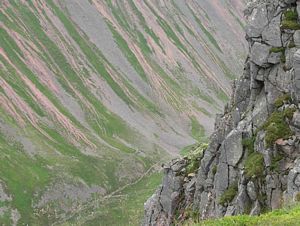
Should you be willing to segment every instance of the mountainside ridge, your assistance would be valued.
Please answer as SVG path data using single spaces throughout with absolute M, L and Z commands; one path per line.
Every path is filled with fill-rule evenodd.
M 145 215 L 143 225 L 169 225 L 173 223 L 184 223 L 186 219 L 202 220 L 242 214 L 258 215 L 268 210 L 274 210 L 287 204 L 300 201 L 300 106 L 300 0 L 279 0 L 273 1 L 263 0 L 250 2 L 245 12 L 248 22 L 246 28 L 246 38 L 249 44 L 249 54 L 246 60 L 244 74 L 233 84 L 233 93 L 229 104 L 225 107 L 224 114 L 216 118 L 215 130 L 211 137 L 207 148 L 195 147 L 190 156 L 175 160 L 164 166 L 164 176 L 162 184 L 157 191 L 145 204 Z

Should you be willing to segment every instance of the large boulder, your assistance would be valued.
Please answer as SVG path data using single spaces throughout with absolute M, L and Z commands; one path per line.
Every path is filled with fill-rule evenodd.
M 280 47 L 282 46 L 281 35 L 280 27 L 281 19 L 281 14 L 278 15 L 278 16 L 272 19 L 270 23 L 266 26 L 262 33 L 262 37 L 264 42 L 272 46 L 276 47 Z
M 248 19 L 248 24 L 246 27 L 246 33 L 248 37 L 252 38 L 256 37 L 260 37 L 265 27 L 268 23 L 267 11 L 266 4 L 262 4 L 262 5 L 258 7 L 253 9 L 252 13 Z
M 257 42 L 255 42 L 252 47 L 251 50 L 250 57 L 252 62 L 259 66 L 263 67 L 268 65 L 268 60 L 270 53 L 271 47 L 267 45 Z

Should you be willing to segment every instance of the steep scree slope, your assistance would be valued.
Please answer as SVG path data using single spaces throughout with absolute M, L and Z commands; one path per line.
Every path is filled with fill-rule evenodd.
M 268 210 L 279 208 L 285 204 L 300 200 L 300 102 L 300 1 L 292 0 L 262 0 L 250 2 L 245 12 L 248 19 L 248 24 L 246 28 L 246 36 L 251 50 L 246 60 L 243 76 L 234 83 L 234 90 L 230 103 L 225 109 L 224 114 L 216 119 L 215 131 L 211 137 L 207 148 L 195 158 L 185 158 L 173 161 L 164 167 L 165 174 L 162 185 L 158 190 L 145 204 L 145 214 L 144 225 L 168 225 L 172 222 L 184 221 L 186 218 L 203 219 L 242 214 L 256 215 Z M 194 172 L 190 172 L 191 164 L 201 166 Z
M 230 80 L 236 76 L 242 67 L 245 46 L 240 42 L 243 28 L 242 13 L 243 4 L 237 0 L 192 1 L 164 0 L 139 1 L 129 0 L 0 0 L 0 219 L 9 225 L 18 222 L 32 225 L 37 222 L 44 225 L 65 221 L 73 214 L 82 210 L 82 204 L 92 199 L 98 199 L 139 178 L 152 166 L 170 153 L 177 154 L 179 149 L 200 139 L 212 131 L 213 115 L 222 108 L 230 90 Z

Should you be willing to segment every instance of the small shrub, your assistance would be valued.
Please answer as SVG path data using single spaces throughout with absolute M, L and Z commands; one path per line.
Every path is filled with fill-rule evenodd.
M 227 190 L 223 193 L 220 199 L 219 204 L 221 204 L 223 206 L 228 203 L 229 203 L 233 200 L 236 195 L 238 190 L 238 186 L 237 182 L 234 182 L 233 184 L 229 186 Z
M 274 102 L 276 108 L 280 108 L 282 106 L 287 102 L 290 102 L 291 100 L 291 99 L 290 95 L 286 94 L 280 96 L 276 99 L 275 104 Z
M 277 140 L 281 138 L 286 139 L 293 135 L 293 133 L 285 120 L 286 119 L 285 114 L 284 112 L 273 112 L 272 114 L 267 121 L 263 126 L 266 132 L 265 140 L 266 142 L 266 147 L 268 148 L 272 146 L 275 142 Z M 285 113 L 289 116 L 290 113 Z
M 254 153 L 250 154 L 246 160 L 245 165 L 245 174 L 247 178 L 256 177 L 262 177 L 264 174 L 264 159 L 262 154 L 257 152 L 252 152 Z

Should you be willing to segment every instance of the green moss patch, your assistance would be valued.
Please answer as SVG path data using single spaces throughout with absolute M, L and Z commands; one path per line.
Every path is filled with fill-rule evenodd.
M 263 126 L 263 128 L 266 132 L 265 140 L 266 144 L 267 149 L 268 148 L 272 147 L 276 140 L 281 139 L 279 138 L 286 139 L 293 135 L 293 133 L 290 128 L 286 120 L 287 117 L 291 117 L 291 110 L 287 110 L 283 112 L 277 112 L 277 111 L 272 114 L 267 121 Z
M 238 191 L 238 185 L 236 181 L 235 183 L 234 183 L 228 187 L 228 188 L 222 195 L 220 199 L 219 204 L 223 205 L 224 207 L 224 205 L 229 203 L 233 200 L 236 195 Z
M 274 102 L 276 108 L 278 108 L 282 106 L 286 103 L 291 101 L 291 99 L 290 95 L 286 94 L 280 96 L 276 99 L 275 104 Z
M 300 23 L 298 21 L 298 15 L 297 11 L 292 10 L 288 10 L 284 12 L 284 19 L 282 20 L 281 27 L 282 29 L 299 30 L 300 30 Z
M 257 152 L 252 152 L 248 157 L 245 162 L 245 173 L 246 177 L 250 178 L 253 177 L 262 177 L 264 173 L 264 159 L 262 154 Z

